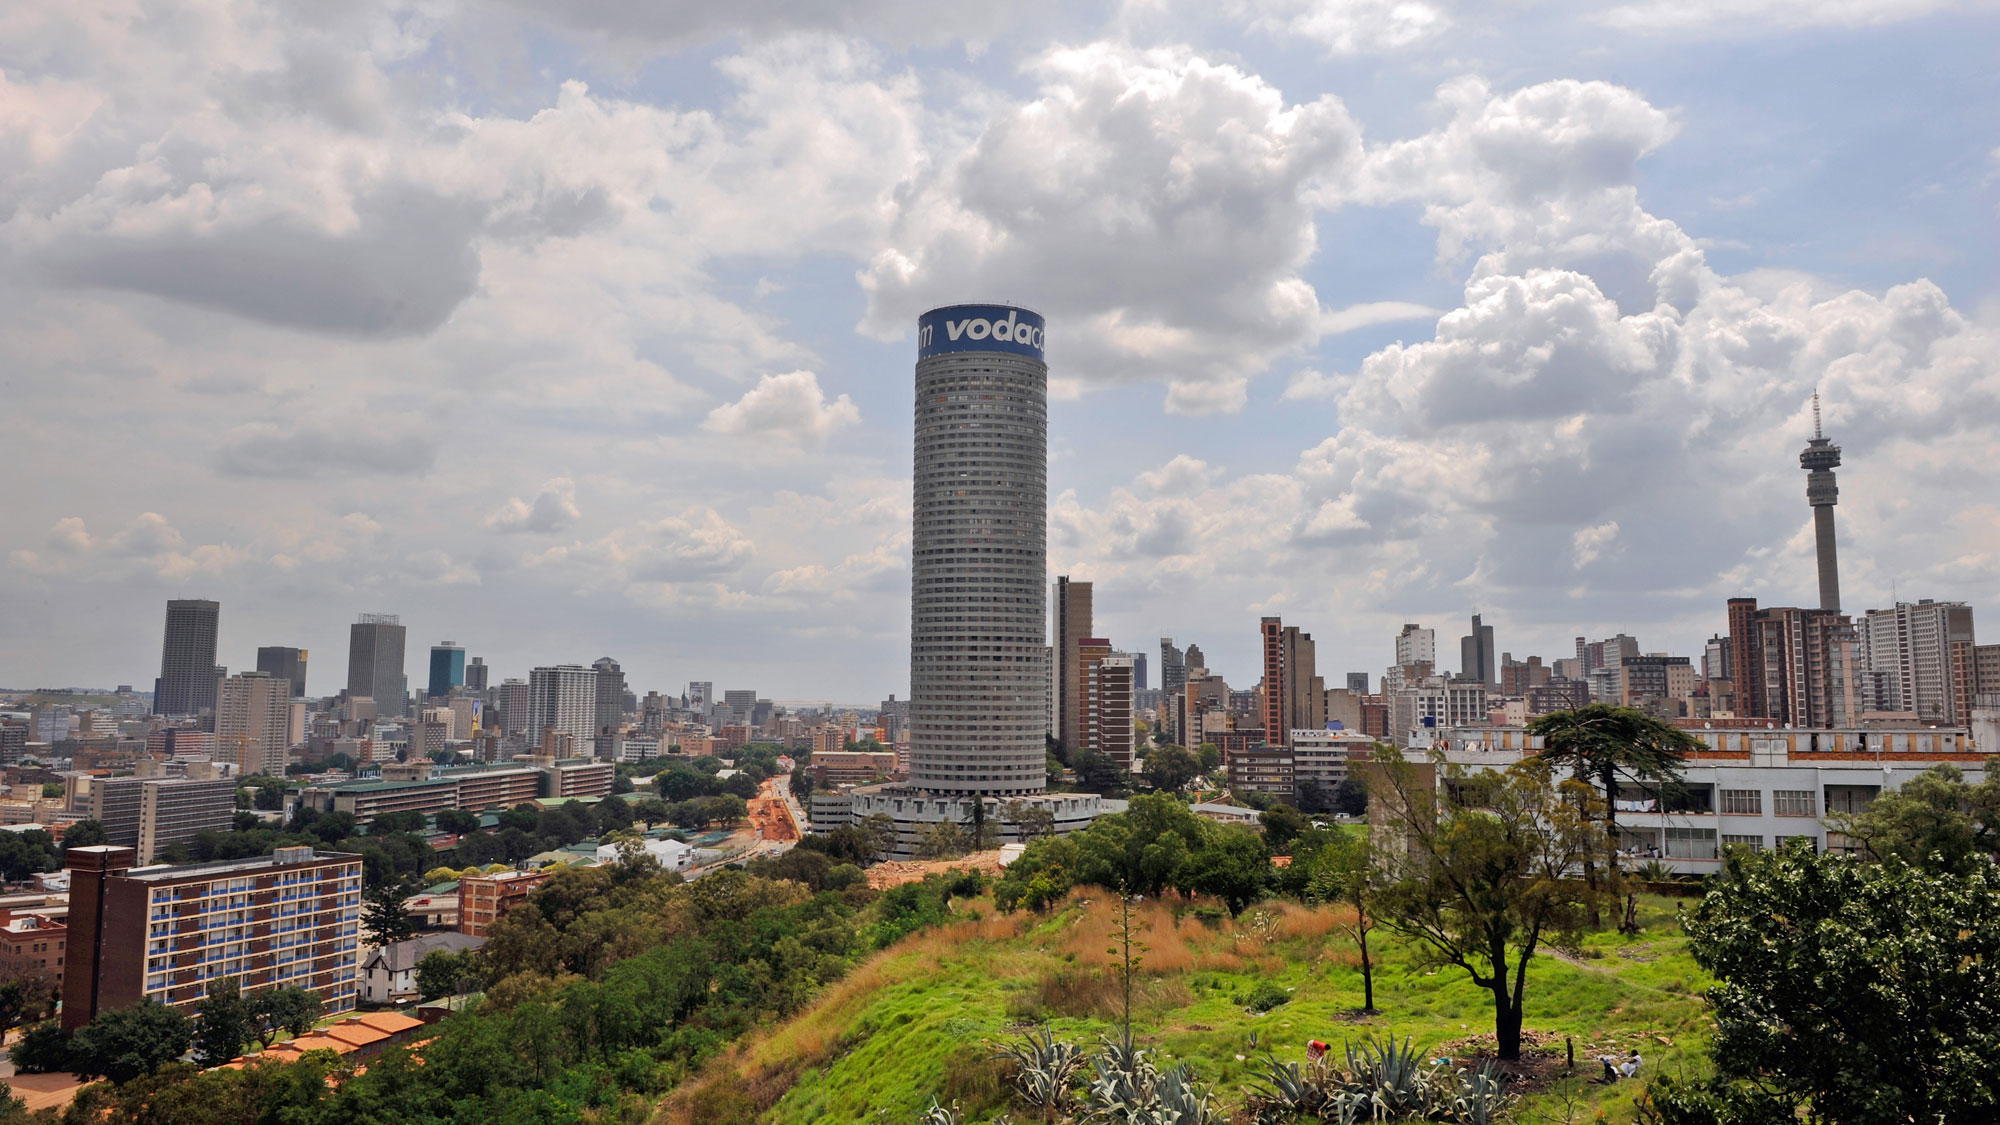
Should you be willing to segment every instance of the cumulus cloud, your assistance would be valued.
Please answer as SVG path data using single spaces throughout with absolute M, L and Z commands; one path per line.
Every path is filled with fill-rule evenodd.
M 723 37 L 756 39 L 811 31 L 866 36 L 901 44 L 935 45 L 960 40 L 986 42 L 1026 30 L 1045 31 L 1049 20 L 1064 8 L 1053 0 L 1033 0 L 1006 6 L 962 0 L 853 0 L 835 5 L 808 0 L 743 0 L 723 7 L 694 0 L 581 0 L 552 8 L 524 0 L 508 0 L 513 5 L 615 43 L 635 40 L 653 47 L 692 45 Z
M 566 477 L 557 477 L 546 482 L 532 499 L 510 498 L 482 522 L 488 530 L 505 533 L 550 533 L 562 530 L 580 518 L 581 514 L 576 504 L 574 482 Z
M 1435 38 L 1450 27 L 1453 19 L 1443 7 L 1419 0 L 1243 0 L 1230 6 L 1236 15 L 1248 18 L 1250 29 L 1282 39 L 1308 41 L 1322 46 L 1329 55 L 1343 55 L 1380 52 L 1407 48 Z
M 1679 225 L 1646 212 L 1632 183 L 1636 161 L 1672 136 L 1673 120 L 1627 89 L 1563 82 L 1500 93 L 1469 83 L 1445 88 L 1451 119 L 1436 132 L 1371 152 L 1363 189 L 1423 201 L 1448 254 L 1477 253 L 1460 307 L 1439 316 L 1433 339 L 1377 349 L 1352 377 L 1299 372 L 1286 397 L 1333 397 L 1341 427 L 1290 469 L 1146 499 L 1153 472 L 1091 507 L 1065 496 L 1053 512 L 1055 565 L 1088 571 L 1100 582 L 1247 605 L 1274 592 L 1300 611 L 1393 613 L 1478 603 L 1518 627 L 1565 629 L 1576 619 L 1695 621 L 1706 632 L 1728 594 L 1810 598 L 1810 536 L 1795 455 L 1810 427 L 1805 404 L 1816 386 L 1826 398 L 1829 428 L 1847 449 L 1840 514 L 1844 538 L 1922 548 L 1927 562 L 1903 572 L 1905 586 L 1927 574 L 1943 588 L 1962 588 L 1970 572 L 2000 579 L 1991 521 L 1944 519 L 1946 498 L 2000 488 L 1992 468 L 1941 451 L 2000 446 L 2000 337 L 1954 309 L 1939 287 L 1921 279 L 1869 294 L 1794 275 L 1721 276 Z M 1844 558 L 1853 585 L 1880 584 L 1863 553 Z M 1207 548 L 1156 558 L 1147 545 L 1192 541 Z
M 1276 357 L 1317 341 L 1323 313 L 1314 289 L 1299 273 L 1316 246 L 1312 199 L 1355 170 L 1360 133 L 1340 102 L 1331 96 L 1296 105 L 1256 75 L 1185 52 L 1098 43 L 1043 54 L 1028 69 L 1041 84 L 1040 96 L 997 114 L 968 146 L 922 179 L 899 212 L 889 247 L 877 254 L 861 278 L 869 297 L 868 327 L 885 337 L 901 335 L 918 310 L 946 299 L 1005 293 L 1051 316 L 1051 365 L 1095 381 L 1161 380 L 1169 386 L 1168 409 L 1186 414 L 1240 410 L 1248 381 Z
M 703 428 L 722 435 L 767 439 L 810 446 L 821 445 L 838 430 L 860 422 L 860 411 L 847 394 L 828 402 L 813 371 L 796 371 L 778 375 L 766 375 L 737 401 L 716 407 L 703 421 Z
M 272 423 L 251 423 L 236 428 L 223 439 L 215 455 L 215 468 L 228 475 L 257 478 L 309 478 L 319 476 L 417 476 L 428 472 L 436 462 L 438 434 L 413 420 L 360 418 L 343 427 L 315 422 L 285 426 Z
M 45 534 L 41 549 L 18 549 L 10 552 L 10 560 L 18 569 L 41 576 L 89 580 L 117 580 L 142 575 L 168 581 L 221 573 L 245 561 L 249 556 L 243 549 L 223 544 L 204 544 L 190 548 L 184 535 L 159 513 L 144 512 L 110 535 L 92 535 L 83 517 L 60 518 Z
M 610 582 L 614 585 L 682 582 L 718 579 L 735 573 L 756 554 L 752 540 L 712 508 L 703 506 L 688 509 L 678 515 L 622 528 L 598 540 L 550 550 L 539 558 L 543 564 L 572 564 L 585 568 L 588 583 Z

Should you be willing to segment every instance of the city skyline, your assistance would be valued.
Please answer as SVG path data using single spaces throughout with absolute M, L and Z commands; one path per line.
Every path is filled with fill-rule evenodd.
M 1255 678 L 1258 618 L 1275 614 L 1314 634 L 1323 671 L 1381 671 L 1386 636 L 1413 620 L 1456 638 L 1471 611 L 1495 626 L 1499 650 L 1558 657 L 1572 635 L 1636 634 L 1647 650 L 1697 655 L 1730 597 L 1815 606 L 1812 517 L 1797 494 L 1815 387 L 1843 456 L 1837 533 L 1847 614 L 1923 597 L 1992 606 L 2000 586 L 1999 470 L 1982 453 L 2000 438 L 1994 204 L 1990 14 L 1949 4 L 1487 11 L 1425 0 L 1404 23 L 1304 0 L 1254 0 L 1232 19 L 1182 5 L 1060 10 L 1003 25 L 982 8 L 940 5 L 918 32 L 875 4 L 830 23 L 802 10 L 743 27 L 626 13 L 485 13 L 369 0 L 307 29 L 253 5 L 127 26 L 34 5 L 0 47 L 15 162 L 0 165 L 0 354 L 22 482 L 0 533 L 0 685 L 149 684 L 169 597 L 223 602 L 217 665 L 247 670 L 262 646 L 317 650 L 308 693 L 333 691 L 354 614 L 397 613 L 417 646 L 454 637 L 503 676 L 616 653 L 631 683 L 750 682 L 774 697 L 867 700 L 903 693 L 910 518 L 908 352 L 916 313 L 954 300 L 1007 300 L 1048 316 L 1053 367 L 1048 572 L 1096 585 L 1094 634 L 1136 652 L 1161 635 L 1199 643 L 1227 676 Z

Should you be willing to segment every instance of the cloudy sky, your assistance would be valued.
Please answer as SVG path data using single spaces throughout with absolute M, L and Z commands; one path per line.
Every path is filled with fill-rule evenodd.
M 1478 609 L 1513 654 L 1565 655 L 1575 634 L 1636 633 L 1645 649 L 1697 654 L 1731 594 L 1808 605 L 1814 596 L 1800 448 L 1815 385 L 1845 457 L 1839 518 L 1848 609 L 1913 597 L 1966 598 L 2000 631 L 2000 17 L 1992 5 L 1925 0 L 1635 0 L 1598 7 L 1555 0 L 1127 0 L 1120 2 L 529 0 L 20 0 L 0 6 L 0 386 L 7 499 L 0 525 L 0 686 L 151 684 L 166 597 L 219 598 L 224 663 L 248 667 L 260 643 L 310 647 L 313 694 L 343 686 L 347 623 L 360 611 L 401 613 L 413 649 L 454 638 L 503 674 L 612 654 L 641 690 L 705 679 L 783 699 L 873 700 L 906 687 L 912 321 L 931 304 L 999 298 L 1044 310 L 1053 343 L 1051 570 L 1096 582 L 1099 632 L 1131 648 L 1195 639 L 1232 681 L 1252 681 L 1256 617 L 1274 612 L 1316 634 L 1324 673 L 1383 668 L 1400 621 L 1435 625 L 1446 649 Z

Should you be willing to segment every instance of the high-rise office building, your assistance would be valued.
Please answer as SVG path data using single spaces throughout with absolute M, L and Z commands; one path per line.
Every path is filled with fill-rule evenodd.
M 1131 654 L 1109 653 L 1108 644 L 1102 657 L 1086 646 L 1088 693 L 1084 704 L 1087 716 L 1086 744 L 1090 749 L 1107 757 L 1121 770 L 1129 773 L 1133 769 L 1136 740 L 1134 718 L 1135 662 Z
M 217 684 L 227 671 L 216 664 L 219 601 L 175 598 L 167 603 L 160 675 L 156 680 L 153 713 L 166 716 L 191 716 L 214 710 Z
M 472 657 L 466 665 L 464 686 L 468 692 L 481 695 L 489 690 L 489 669 L 480 657 Z
M 626 687 L 621 665 L 607 655 L 593 662 L 592 668 L 596 674 L 594 716 L 595 731 L 593 747 L 594 754 L 602 759 L 613 756 L 617 739 L 623 724 Z
M 910 781 L 921 791 L 999 795 L 1041 793 L 1046 783 L 1042 693 L 1047 500 L 1047 370 L 1042 353 L 1043 318 L 1022 308 L 956 305 L 927 312 L 920 318 L 914 418 Z
M 290 681 L 292 698 L 304 697 L 308 658 L 308 650 L 297 648 L 268 646 L 257 649 L 257 670 Z
M 1279 617 L 1263 617 L 1260 626 L 1260 635 L 1263 673 L 1262 690 L 1263 711 L 1262 722 L 1266 743 L 1283 746 L 1286 742 L 1286 726 L 1283 715 L 1285 695 L 1285 666 L 1283 656 L 1283 626 Z
M 1160 685 L 1163 696 L 1170 697 L 1185 689 L 1187 668 L 1184 652 L 1174 645 L 1171 637 L 1161 637 L 1160 642 Z
M 1279 617 L 1263 617 L 1260 627 L 1264 677 L 1262 691 L 1264 738 L 1271 746 L 1291 746 L 1291 731 L 1296 729 L 1313 730 L 1324 729 L 1326 716 L 1325 685 L 1316 668 L 1316 648 L 1311 635 L 1293 626 L 1285 626 Z
M 1197 670 L 1206 675 L 1210 670 L 1204 654 L 1197 644 L 1192 643 L 1187 646 L 1185 658 L 1185 676 L 1190 679 L 1194 678 Z
M 533 668 L 530 676 L 528 732 L 532 738 L 541 739 L 546 732 L 553 731 L 568 738 L 572 746 L 580 750 L 591 746 L 596 727 L 597 703 L 596 674 L 594 669 L 576 665 Z
M 695 715 L 698 720 L 706 722 L 709 718 L 709 709 L 715 700 L 713 682 L 695 681 L 688 684 L 686 693 L 687 699 L 686 706 Z
M 223 759 L 237 762 L 242 773 L 283 777 L 289 761 L 292 724 L 291 681 L 262 672 L 247 672 L 222 680 L 215 715 L 217 754 Z
M 1092 634 L 1093 600 L 1093 583 L 1072 581 L 1068 576 L 1057 577 L 1052 589 L 1053 638 L 1057 664 L 1055 678 L 1057 694 L 1055 706 L 1058 719 L 1057 736 L 1064 745 L 1072 748 L 1083 745 L 1084 714 L 1082 704 L 1078 646 Z
M 1975 691 L 1973 609 L 1965 603 L 1924 600 L 1914 603 L 1899 602 L 1889 609 L 1868 611 L 1861 626 L 1863 657 L 1872 690 L 1871 709 L 1913 712 L 1921 722 L 1969 723 Z
M 400 717 L 407 712 L 407 679 L 405 674 L 406 630 L 396 615 L 363 613 L 351 627 L 347 691 L 349 698 L 368 697 L 374 701 L 377 715 L 384 717 Z
M 1834 512 L 1838 494 L 1834 470 L 1841 464 L 1841 449 L 1824 436 L 1821 426 L 1819 394 L 1815 389 L 1812 398 L 1814 433 L 1799 458 L 1801 467 L 1808 472 L 1807 496 L 1814 515 L 1820 610 L 1838 615 L 1840 607 Z
M 1435 631 L 1410 622 L 1403 626 L 1395 641 L 1395 664 L 1400 667 L 1420 663 L 1427 664 L 1435 668 L 1436 656 Z
M 1862 644 L 1856 626 L 1843 614 L 1791 607 L 1758 607 L 1755 599 L 1739 598 L 1729 600 L 1731 667 L 1739 715 L 1775 719 L 1785 726 L 1819 729 L 1853 726 L 1860 713 L 1867 709 Z
M 445 699 L 456 689 L 465 685 L 466 654 L 462 647 L 451 641 L 444 641 L 430 648 L 429 661 L 429 672 L 426 693 L 428 699 Z
M 516 678 L 508 678 L 498 687 L 496 704 L 503 734 L 511 735 L 528 731 L 532 716 L 531 689 L 529 682 Z
M 1365 672 L 1348 672 L 1346 676 L 1346 690 L 1352 694 L 1358 696 L 1369 694 L 1369 674 Z
M 1134 664 L 1134 692 L 1144 692 L 1148 690 L 1148 663 L 1146 654 L 1142 652 L 1131 653 Z
M 1498 668 L 1494 627 L 1482 623 L 1481 615 L 1474 613 L 1471 618 L 1471 632 L 1461 639 L 1461 666 L 1460 679 L 1494 686 L 1498 684 Z

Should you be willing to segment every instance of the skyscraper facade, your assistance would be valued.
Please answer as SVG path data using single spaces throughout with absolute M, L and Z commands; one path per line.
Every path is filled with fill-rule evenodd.
M 1055 706 L 1058 724 L 1056 734 L 1065 747 L 1074 748 L 1084 745 L 1083 731 L 1085 723 L 1080 694 L 1079 645 L 1092 635 L 1093 589 L 1091 582 L 1074 582 L 1067 576 L 1059 576 L 1052 587 L 1053 637 L 1056 660 L 1055 680 L 1057 695 Z
M 1160 642 L 1160 685 L 1163 696 L 1171 697 L 1185 689 L 1187 666 L 1184 653 L 1174 645 L 1171 637 L 1161 637 Z
M 1461 666 L 1460 679 L 1495 686 L 1498 682 L 1495 634 L 1492 626 L 1483 624 L 1480 614 L 1472 614 L 1469 634 L 1461 639 Z
M 1889 609 L 1868 611 L 1860 628 L 1871 710 L 1913 712 L 1921 722 L 1969 723 L 1975 690 L 1973 607 L 1962 602 L 1939 602 L 1927 599 L 1914 603 L 1899 602 Z
M 1395 663 L 1399 666 L 1423 663 L 1435 666 L 1436 655 L 1435 630 L 1412 623 L 1404 625 L 1395 642 Z
M 626 685 L 621 666 L 614 660 L 607 656 L 594 661 L 592 667 L 595 673 L 594 736 L 593 750 L 598 757 L 611 758 L 623 724 Z
M 218 682 L 226 672 L 215 663 L 219 617 L 219 602 L 199 599 L 173 599 L 167 603 L 160 675 L 155 684 L 154 713 L 167 716 L 191 716 L 214 710 Z
M 309 650 L 286 647 L 267 646 L 257 649 L 257 670 L 290 681 L 292 698 L 302 698 L 304 693 Z
M 222 679 L 215 714 L 217 753 L 225 760 L 236 760 L 243 775 L 259 774 L 284 777 L 291 744 L 291 681 L 263 672 L 248 672 Z
M 568 736 L 574 748 L 580 751 L 592 745 L 596 726 L 597 704 L 596 670 L 578 664 L 532 668 L 529 683 L 529 715 L 528 730 L 531 740 L 539 740 L 545 732 L 552 731 Z
M 915 386 L 911 641 L 911 785 L 932 792 L 1002 795 L 1040 793 L 1045 787 L 1043 635 L 1045 626 L 1047 471 L 1047 378 L 1042 317 L 1022 308 L 968 305 L 934 309 L 919 318 Z
M 484 694 L 489 688 L 488 668 L 484 663 L 482 658 L 472 657 L 465 667 L 464 687 L 469 691 L 478 694 Z
M 374 700 L 377 714 L 384 717 L 400 717 L 406 712 L 407 681 L 404 670 L 406 643 L 406 629 L 394 614 L 361 614 L 351 627 L 347 691 L 350 698 L 367 697 Z
M 466 656 L 464 649 L 453 641 L 444 641 L 430 648 L 426 697 L 434 699 L 448 698 L 455 689 L 464 686 L 465 680 Z

